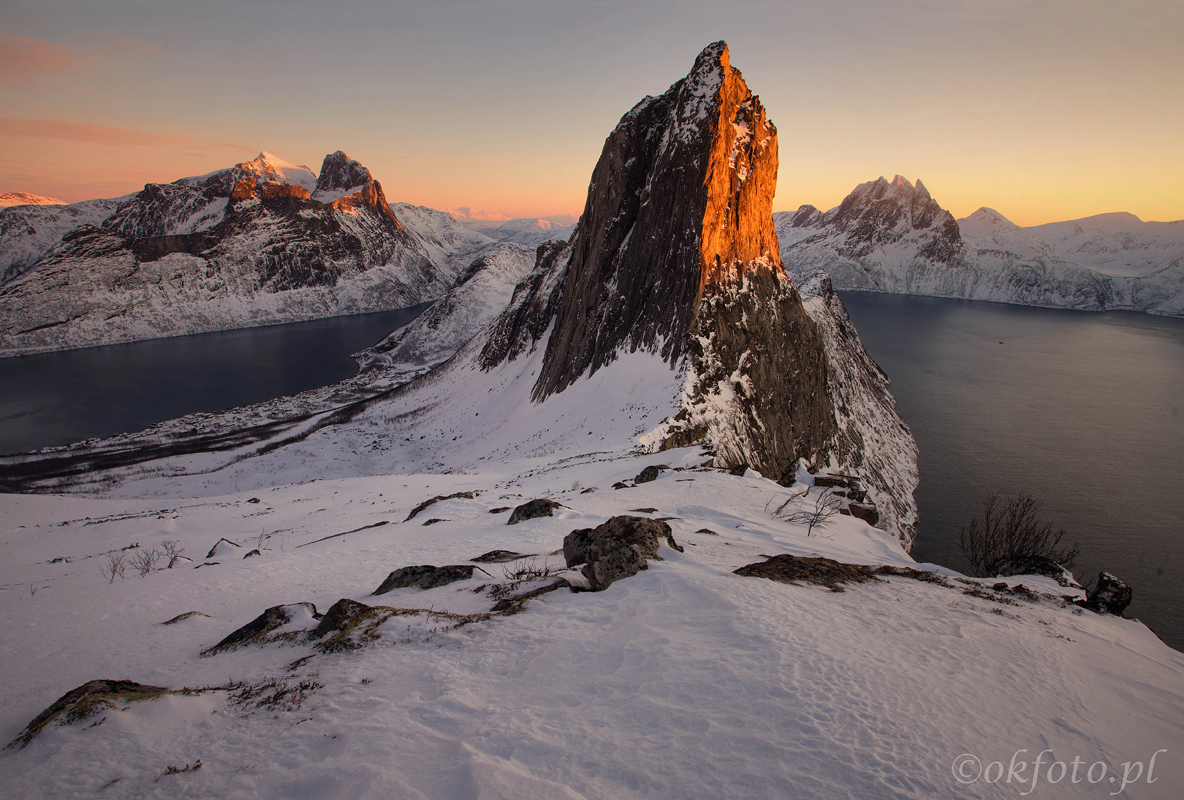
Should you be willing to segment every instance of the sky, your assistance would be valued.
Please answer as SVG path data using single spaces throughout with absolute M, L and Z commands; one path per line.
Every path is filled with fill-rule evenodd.
M 687 73 L 701 48 L 720 38 L 779 131 L 780 167 L 775 210 L 836 206 L 858 183 L 899 174 L 923 181 L 936 200 L 959 218 L 987 205 L 1022 226 L 1126 210 L 1146 220 L 1184 220 L 1184 4 L 1178 0 L 831 0 L 827 3 L 768 0 L 694 1 L 390 0 L 3 0 L 0 26 L 0 192 L 25 191 L 70 201 L 124 195 L 143 186 L 231 166 L 264 150 L 317 170 L 325 154 L 340 149 L 370 168 L 390 199 L 442 209 L 463 206 L 521 217 L 581 213 L 600 147 L 621 116 L 645 95 L 658 95 Z

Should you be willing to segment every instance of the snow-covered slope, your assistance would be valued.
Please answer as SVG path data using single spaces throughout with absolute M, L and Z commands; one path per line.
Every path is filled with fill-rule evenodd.
M 535 251 L 522 245 L 505 243 L 486 246 L 458 279 L 456 285 L 415 319 L 375 345 L 355 355 L 363 371 L 379 370 L 387 380 L 405 382 L 448 360 L 472 338 L 483 331 L 507 306 L 518 283 L 530 273 L 535 263 Z
M 435 263 L 445 263 L 458 274 L 471 263 L 475 253 L 493 243 L 495 239 L 461 224 L 451 213 L 405 203 L 392 203 L 391 208 L 397 219 Z
M 99 226 L 129 197 L 94 200 L 65 205 L 18 205 L 0 210 L 0 286 L 21 274 L 34 264 L 70 231 L 84 225 Z
M 575 229 L 575 225 L 562 225 L 546 219 L 524 219 L 509 220 L 494 228 L 483 229 L 485 234 L 498 241 L 515 243 L 535 247 L 547 241 L 568 241 Z
M 8 207 L 18 205 L 66 205 L 65 201 L 54 198 L 21 192 L 10 192 L 0 194 L 0 207 Z
M 939 206 L 920 182 L 914 186 L 899 175 L 890 183 L 882 178 L 857 187 L 838 207 L 824 213 L 810 206 L 775 215 L 783 262 L 790 271 L 807 274 L 818 267 L 828 271 L 837 288 L 972 299 L 1100 311 L 1118 309 L 1177 315 L 1184 314 L 1184 268 L 1181 264 L 1183 223 L 1141 223 L 1132 215 L 1111 215 L 1025 229 L 1015 225 L 994 210 L 984 208 L 957 222 Z
M 1110 275 L 1125 277 L 1147 277 L 1167 268 L 1180 269 L 1184 251 L 1184 220 L 1171 222 L 1145 222 L 1132 214 L 1123 212 L 1098 215 L 1081 219 L 1031 227 L 1026 230 L 1048 242 L 1062 258 Z
M 21 274 L 0 287 L 0 304 L 5 324 L 0 333 L 0 357 L 18 354 L 407 307 L 436 298 L 448 290 L 468 260 L 453 259 L 447 243 L 437 243 L 433 258 L 393 215 L 380 186 L 363 167 L 340 151 L 326 156 L 320 176 L 266 154 L 230 169 L 162 185 L 151 184 L 113 209 L 83 204 L 93 224 L 76 227 L 75 205 L 52 211 L 22 207 L 3 212 L 12 221 L 7 253 L 39 248 L 57 236 L 60 240 Z M 49 221 L 35 227 L 25 222 L 36 211 Z

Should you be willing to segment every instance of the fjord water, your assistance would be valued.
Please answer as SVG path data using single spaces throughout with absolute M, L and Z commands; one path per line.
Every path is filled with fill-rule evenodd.
M 0 359 L 0 453 L 12 453 L 141 430 L 155 423 L 196 412 L 213 411 L 254 403 L 328 385 L 356 374 L 356 365 L 350 354 L 375 343 L 395 329 L 413 320 L 428 304 L 412 308 L 304 322 L 161 339 L 12 358 Z
M 1007 496 L 1026 490 L 1042 503 L 1042 516 L 1080 543 L 1082 552 L 1073 571 L 1082 582 L 1095 580 L 1100 569 L 1112 572 L 1134 588 L 1134 600 L 1126 614 L 1143 620 L 1169 645 L 1184 650 L 1184 378 L 1184 320 L 1123 312 L 1091 313 L 958 300 L 853 292 L 841 294 L 867 350 L 890 377 L 899 413 L 912 429 L 920 449 L 919 528 L 913 557 L 963 570 L 967 566 L 958 548 L 959 528 L 980 511 L 983 498 L 996 490 Z

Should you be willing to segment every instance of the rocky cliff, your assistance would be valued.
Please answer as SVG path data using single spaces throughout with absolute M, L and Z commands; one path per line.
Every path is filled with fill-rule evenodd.
M 381 186 L 364 167 L 340 151 L 326 156 L 320 175 L 267 154 L 225 170 L 164 185 L 150 184 L 112 209 L 94 204 L 68 217 L 75 207 L 64 207 L 55 219 L 40 226 L 38 232 L 8 235 L 5 253 L 29 252 L 56 233 L 61 238 L 26 267 L 14 255 L 10 269 L 21 273 L 0 287 L 0 305 L 6 322 L 0 334 L 0 356 L 405 307 L 436 298 L 453 284 L 461 265 L 435 262 L 393 214 Z M 8 209 L 0 220 L 0 236 L 31 218 L 29 210 Z M 71 225 L 81 218 L 90 224 Z

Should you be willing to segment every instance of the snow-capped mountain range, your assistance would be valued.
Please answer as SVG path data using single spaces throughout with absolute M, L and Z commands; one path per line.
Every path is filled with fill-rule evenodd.
M 821 266 L 840 289 L 950 297 L 1098 311 L 1129 310 L 1168 315 L 1184 315 L 1184 222 L 1144 222 L 1130 214 L 1105 214 L 1078 220 L 1021 228 L 987 207 L 959 221 L 939 206 L 919 180 L 915 186 L 899 175 L 889 182 L 882 178 L 858 186 L 839 206 L 824 213 L 807 204 L 795 212 L 778 212 L 775 216 L 783 261 L 790 272 L 807 273 Z
M 1040 756 L 1041 796 L 1079 798 L 1082 786 L 1044 772 L 1052 762 L 1101 764 L 1129 796 L 1173 798 L 1184 772 L 1168 751 L 1184 732 L 1184 660 L 1136 621 L 1080 608 L 1081 588 L 1040 574 L 977 581 L 909 558 L 917 450 L 824 272 L 790 283 L 779 263 L 771 210 L 778 134 L 720 42 L 703 50 L 689 75 L 627 113 L 606 140 L 576 236 L 537 248 L 532 266 L 504 300 L 521 248 L 499 242 L 418 323 L 364 356 L 372 367 L 350 382 L 259 407 L 174 421 L 139 434 L 0 459 L 7 495 L 0 565 L 0 655 L 9 689 L 0 711 L 0 785 L 15 796 L 191 797 L 676 798 L 1004 796 L 991 769 Z M 472 331 L 453 356 L 408 382 L 383 384 L 382 374 L 429 364 Z M 829 497 L 844 510 L 808 525 L 776 511 L 817 509 Z M 449 242 L 437 212 L 419 211 L 424 241 Z M 488 322 L 480 296 L 503 306 Z
M 326 157 L 319 174 L 266 152 L 235 167 L 166 184 L 151 184 L 129 197 L 56 206 L 21 205 L 0 210 L 0 305 L 6 321 L 0 333 L 0 357 L 52 350 L 398 308 L 433 300 L 445 293 L 483 249 L 499 243 L 535 246 L 549 240 L 568 237 L 572 229 L 543 220 L 512 220 L 486 235 L 463 226 L 452 215 L 403 204 L 388 205 L 381 187 L 366 168 L 339 151 Z

